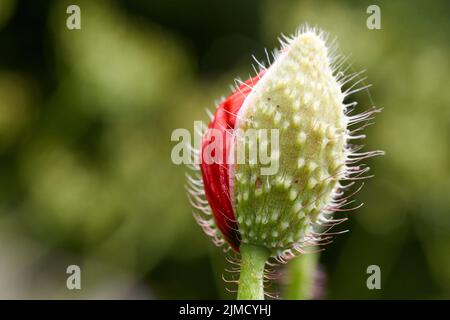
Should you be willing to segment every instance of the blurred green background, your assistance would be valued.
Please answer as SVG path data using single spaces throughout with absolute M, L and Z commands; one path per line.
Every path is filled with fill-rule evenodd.
M 231 277 L 224 269 L 228 265 L 220 248 L 215 248 L 195 223 L 184 190 L 184 167 L 172 165 L 170 134 L 176 128 L 193 129 L 193 120 L 207 120 L 204 108 L 213 108 L 215 100 L 228 93 L 234 78 L 253 75 L 251 54 L 264 61 L 264 48 L 275 48 L 279 33 L 291 34 L 302 23 L 319 26 L 338 38 L 341 51 L 350 55 L 354 70 L 368 69 L 373 103 L 385 109 L 368 132 L 367 149 L 384 149 L 388 155 L 368 161 L 375 175 L 357 196 L 366 206 L 349 214 L 348 233 L 337 238 L 320 257 L 323 299 L 450 298 L 450 48 L 448 38 L 450 26 L 448 1 L 282 1 L 234 0 L 34 1 L 0 0 L 0 298 L 117 298 L 168 299 L 233 298 L 235 294 L 227 293 L 222 276 Z M 82 290 L 69 291 L 66 287 L 66 266 L 78 264 L 82 271 Z M 381 6 L 382 30 L 368 30 L 366 9 L 371 3 Z M 379 265 L 382 273 L 382 290 L 368 290 L 366 268 L 373 264 Z M 81 30 L 68 30 L 66 8 L 71 3 L 81 7 Z M 372 104 L 366 91 L 355 96 L 363 110 Z M 275 283 L 275 290 L 283 292 L 283 283 Z

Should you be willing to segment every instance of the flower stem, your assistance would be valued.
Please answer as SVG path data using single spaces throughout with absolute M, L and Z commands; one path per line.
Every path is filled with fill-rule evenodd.
M 308 300 L 313 298 L 316 289 L 315 286 L 315 274 L 317 269 L 319 254 L 309 253 L 307 254 L 303 254 L 295 258 L 286 265 L 287 271 L 287 283 L 284 292 L 284 298 L 291 300 Z
M 240 247 L 241 259 L 241 268 L 238 293 L 237 298 L 239 300 L 264 300 L 264 292 L 263 283 L 265 263 L 269 257 L 269 251 L 263 247 L 242 243 Z

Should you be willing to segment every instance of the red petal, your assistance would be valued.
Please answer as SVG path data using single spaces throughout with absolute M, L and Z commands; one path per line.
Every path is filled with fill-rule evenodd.
M 201 168 L 206 197 L 212 210 L 216 224 L 226 240 L 234 250 L 239 251 L 240 237 L 231 199 L 229 180 L 230 182 L 227 159 L 228 152 L 232 142 L 229 138 L 235 126 L 236 116 L 240 109 L 245 99 L 250 92 L 252 87 L 259 81 L 263 73 L 262 71 L 259 75 L 248 80 L 229 96 L 218 106 L 213 119 L 208 127 L 219 130 L 223 140 L 223 159 L 222 164 L 216 163 L 209 164 L 205 161 L 205 157 L 204 153 L 205 147 L 215 141 L 207 134 L 203 137 L 201 155 Z

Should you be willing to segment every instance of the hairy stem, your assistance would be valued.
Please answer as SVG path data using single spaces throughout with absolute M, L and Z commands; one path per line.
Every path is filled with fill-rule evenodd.
M 264 300 L 264 291 L 263 284 L 265 263 L 269 257 L 269 251 L 262 247 L 249 244 L 241 244 L 240 248 L 241 256 L 241 268 L 238 293 L 237 298 L 239 300 Z

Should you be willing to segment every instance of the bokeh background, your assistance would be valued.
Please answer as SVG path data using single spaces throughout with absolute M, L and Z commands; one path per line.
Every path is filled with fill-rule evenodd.
M 176 128 L 193 129 L 193 120 L 207 120 L 204 108 L 214 108 L 214 101 L 230 92 L 229 87 L 235 77 L 246 78 L 253 74 L 251 54 L 264 61 L 264 48 L 275 48 L 280 33 L 291 34 L 302 23 L 319 26 L 337 37 L 343 54 L 350 54 L 354 71 L 366 68 L 372 88 L 355 95 L 362 111 L 374 104 L 385 109 L 368 131 L 367 149 L 385 149 L 386 156 L 368 161 L 376 177 L 368 182 L 358 197 L 366 206 L 349 214 L 350 221 L 344 225 L 352 232 L 339 236 L 320 256 L 321 297 L 328 299 L 450 298 L 450 50 L 448 38 L 450 26 L 448 1 L 350 1 L 230 0 L 38 1 L 0 0 L 0 298 L 112 298 L 167 299 L 233 298 L 235 294 L 226 292 L 222 275 L 227 264 L 221 249 L 215 248 L 194 222 L 184 189 L 185 168 L 172 164 L 170 134 Z M 82 271 L 82 289 L 70 291 L 66 289 L 66 266 L 78 264 Z M 366 9 L 371 3 L 381 6 L 382 30 L 368 30 Z M 382 273 L 382 290 L 368 290 L 366 268 L 373 264 L 379 265 Z M 81 7 L 81 30 L 68 31 L 66 8 L 71 3 Z M 283 292 L 283 283 L 275 283 L 275 290 Z

